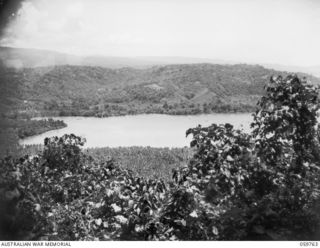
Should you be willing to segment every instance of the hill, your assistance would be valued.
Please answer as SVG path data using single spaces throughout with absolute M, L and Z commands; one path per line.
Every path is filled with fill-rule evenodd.
M 195 64 L 183 64 L 181 65 L 174 65 L 156 66 L 144 69 L 128 68 L 113 69 L 100 67 L 78 66 L 63 66 L 15 69 L 3 67 L 0 68 L 1 92 L 1 103 L 2 109 L 7 109 L 6 113 L 12 116 L 17 115 L 37 116 L 42 115 L 50 116 L 61 115 L 104 116 L 147 113 L 186 114 L 193 114 L 217 112 L 248 112 L 254 109 L 257 101 L 263 92 L 263 86 L 272 75 L 287 75 L 287 73 L 264 68 L 263 66 L 242 64 L 234 65 Z M 308 75 L 300 74 L 306 76 L 315 84 L 320 84 L 319 79 Z

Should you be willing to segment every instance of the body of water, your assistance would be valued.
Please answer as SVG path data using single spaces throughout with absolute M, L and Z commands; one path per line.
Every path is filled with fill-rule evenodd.
M 192 136 L 186 138 L 185 134 L 187 129 L 195 127 L 199 125 L 208 126 L 214 123 L 218 124 L 227 123 L 233 124 L 235 128 L 242 128 L 246 131 L 250 130 L 250 124 L 252 120 L 251 114 L 244 114 L 208 114 L 189 116 L 179 116 L 155 114 L 151 114 L 128 116 L 102 118 L 88 117 L 55 117 L 55 119 L 63 120 L 68 126 L 62 129 L 49 131 L 40 135 L 29 137 L 20 141 L 20 144 L 42 144 L 46 137 L 57 136 L 73 133 L 78 136 L 84 137 L 87 141 L 85 147 L 114 147 L 139 146 L 162 147 L 180 147 L 189 146 Z

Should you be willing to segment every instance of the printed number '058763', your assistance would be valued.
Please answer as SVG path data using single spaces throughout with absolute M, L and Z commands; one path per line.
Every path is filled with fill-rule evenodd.
M 309 246 L 313 247 L 318 246 L 318 242 L 300 242 L 300 246 L 311 247 Z

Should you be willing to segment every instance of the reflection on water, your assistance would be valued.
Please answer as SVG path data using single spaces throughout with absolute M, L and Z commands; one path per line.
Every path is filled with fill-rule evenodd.
M 88 140 L 85 147 L 100 147 L 139 146 L 162 147 L 179 147 L 188 146 L 192 136 L 186 138 L 185 134 L 187 129 L 194 127 L 200 124 L 207 127 L 213 123 L 229 123 L 235 126 L 235 128 L 242 128 L 246 131 L 249 131 L 249 126 L 252 119 L 251 114 L 211 114 L 191 116 L 178 116 L 154 114 L 103 118 L 87 117 L 60 117 L 52 118 L 63 120 L 68 126 L 62 129 L 50 131 L 43 134 L 31 137 L 21 140 L 20 144 L 42 144 L 45 137 L 58 136 L 68 133 L 73 133 L 76 135 L 84 137 Z

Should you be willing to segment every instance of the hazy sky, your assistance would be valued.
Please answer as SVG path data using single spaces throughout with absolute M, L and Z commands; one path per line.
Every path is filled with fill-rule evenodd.
M 33 0 L 24 2 L 15 20 L 9 24 L 5 34 L 1 39 L 0 44 L 8 46 L 46 49 L 82 55 L 141 56 L 178 56 L 220 59 L 251 63 L 272 63 L 307 66 L 314 65 L 320 65 L 320 0 Z

